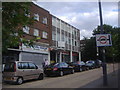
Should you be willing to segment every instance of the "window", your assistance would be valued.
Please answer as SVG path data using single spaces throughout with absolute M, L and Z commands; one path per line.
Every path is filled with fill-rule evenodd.
M 64 34 L 62 34 L 62 41 L 64 41 Z
M 34 19 L 38 21 L 39 21 L 39 15 L 38 14 L 34 14 Z
M 14 67 L 15 63 L 6 63 L 4 69 L 5 72 L 14 72 Z
M 25 16 L 30 17 L 30 13 L 26 14 L 28 13 L 25 13 Z
M 71 45 L 71 39 L 69 37 L 69 45 Z
M 22 69 L 22 67 L 21 63 L 18 63 L 18 69 Z
M 24 26 L 23 28 L 23 32 L 26 32 L 24 33 L 29 34 L 29 32 L 30 28 L 28 26 Z
M 56 18 L 54 17 L 52 17 L 52 25 L 55 26 L 56 26 Z
M 48 33 L 43 31 L 42 35 L 42 39 L 43 38 L 47 39 L 48 37 Z
M 47 24 L 47 18 L 45 17 L 43 17 L 42 23 Z
M 61 33 L 57 32 L 57 41 L 60 41 L 60 34 Z
M 31 12 L 27 11 L 25 12 L 25 16 L 30 17 L 30 13 Z
M 74 39 L 72 39 L 72 46 L 74 46 Z
M 28 69 L 28 63 L 24 62 L 26 63 L 21 63 L 21 68 L 19 69 Z
M 39 30 L 38 29 L 34 29 L 34 36 L 39 36 Z
M 36 69 L 37 66 L 35 64 L 31 63 L 29 63 L 29 69 Z
M 58 19 L 56 20 L 57 28 L 60 28 L 60 20 Z
M 77 46 L 77 42 L 75 40 L 75 46 Z
M 65 41 L 67 44 L 67 36 L 65 36 Z
M 52 31 L 52 40 L 55 40 L 56 42 L 56 32 L 54 31 Z

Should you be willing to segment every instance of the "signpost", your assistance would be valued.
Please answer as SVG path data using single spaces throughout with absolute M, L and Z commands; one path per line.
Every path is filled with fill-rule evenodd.
M 96 39 L 97 47 L 102 47 L 100 48 L 101 50 L 103 62 L 103 66 L 102 64 L 103 70 L 103 85 L 106 86 L 108 85 L 107 76 L 107 68 L 105 58 L 105 51 L 104 46 L 111 46 L 112 44 L 111 40 L 111 36 L 112 35 L 108 34 L 105 35 L 103 31 L 103 26 L 102 13 L 101 4 L 100 0 L 99 1 L 99 7 L 100 21 L 100 33 L 102 34 L 96 35 Z
M 97 44 L 96 42 L 97 46 L 97 47 L 104 46 L 112 46 L 111 35 L 112 34 L 96 34 L 96 40 Z

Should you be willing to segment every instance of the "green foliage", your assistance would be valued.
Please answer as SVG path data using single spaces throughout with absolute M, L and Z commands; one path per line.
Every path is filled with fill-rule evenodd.
M 114 59 L 118 62 L 119 62 L 120 56 L 120 28 L 116 27 L 113 27 L 109 25 L 104 24 L 103 27 L 105 35 L 106 34 L 111 34 L 112 38 L 112 46 L 106 47 L 104 47 L 106 51 L 106 55 L 105 53 L 106 57 L 106 61 L 108 62 L 112 62 L 114 56 Z M 94 59 L 94 61 L 97 57 L 96 54 L 96 48 L 95 39 L 96 38 L 92 37 L 89 39 L 85 39 L 86 41 L 85 48 L 82 52 L 82 58 L 83 60 L 86 59 L 84 60 Z M 94 30 L 93 31 L 93 35 L 100 34 L 100 26 L 99 26 Z M 97 58 L 101 59 L 102 59 L 101 56 L 102 58 L 101 54 L 102 55 L 100 52 L 100 47 L 99 50 L 99 57 Z
M 94 60 L 96 57 L 96 49 L 95 44 L 96 46 L 95 39 L 94 37 L 89 38 L 91 39 L 84 38 L 85 40 L 85 47 L 82 53 L 82 57 L 84 61 L 90 60 Z
M 30 42 L 31 41 L 27 42 L 27 39 L 26 42 L 24 41 L 26 40 L 21 39 L 23 36 L 24 32 L 21 30 L 23 26 L 28 25 L 32 25 L 33 21 L 34 22 L 33 18 L 31 18 L 27 16 L 29 13 L 29 8 L 31 5 L 31 3 L 29 2 L 3 2 L 2 5 L 2 50 L 3 52 L 7 51 L 7 48 L 12 47 L 18 47 L 20 43 L 25 42 L 26 43 L 32 43 Z

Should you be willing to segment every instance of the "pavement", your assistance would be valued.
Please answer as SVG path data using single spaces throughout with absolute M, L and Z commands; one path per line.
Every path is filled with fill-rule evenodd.
M 79 88 L 114 88 L 115 90 L 115 88 L 120 90 L 120 83 L 119 85 L 120 81 L 120 64 L 118 64 L 118 66 L 115 71 L 114 69 L 112 73 L 111 71 L 111 73 L 107 74 L 107 85 L 104 85 L 103 82 L 103 77 L 100 78 L 85 85 Z
M 119 87 L 118 83 L 119 85 L 119 81 L 120 79 L 118 79 L 118 71 L 116 71 L 107 75 L 107 82 L 108 84 L 107 85 L 103 85 L 103 77 L 100 78 L 94 81 L 89 83 L 84 86 L 80 87 L 83 88 L 118 88 Z M 119 71 L 120 71 L 120 70 L 119 69 Z

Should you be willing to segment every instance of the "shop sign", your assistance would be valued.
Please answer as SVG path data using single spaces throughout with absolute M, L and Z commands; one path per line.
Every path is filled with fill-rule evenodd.
M 72 56 L 78 56 L 78 54 L 76 53 L 72 53 Z
M 62 52 L 62 54 L 67 55 L 69 55 L 69 52 Z
M 48 52 L 48 48 L 47 47 L 39 46 L 40 45 L 27 46 L 23 44 L 22 45 L 22 50 L 25 51 L 40 52 Z

